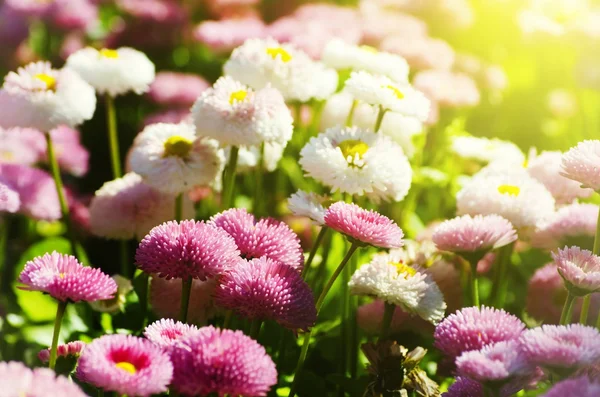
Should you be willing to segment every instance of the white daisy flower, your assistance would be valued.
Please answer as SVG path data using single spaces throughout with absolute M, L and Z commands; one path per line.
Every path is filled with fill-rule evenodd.
M 463 158 L 475 160 L 486 164 L 497 161 L 501 161 L 506 163 L 523 164 L 525 161 L 525 156 L 519 147 L 513 143 L 495 138 L 490 139 L 481 137 L 465 136 L 454 136 L 451 141 L 451 150 L 459 156 Z
M 259 145 L 263 142 L 275 142 L 284 145 L 290 140 L 293 132 L 293 119 L 282 95 L 275 89 L 268 87 L 255 91 L 227 76 L 218 79 L 212 88 L 205 90 L 197 100 L 192 109 L 192 115 L 198 134 L 216 139 L 223 145 L 245 146 Z
M 294 215 L 308 217 L 319 225 L 325 225 L 324 217 L 326 209 L 323 204 L 328 200 L 326 197 L 318 195 L 312 192 L 308 193 L 302 190 L 298 190 L 297 192 L 291 195 L 288 199 L 288 208 Z
M 74 127 L 92 118 L 96 105 L 96 97 L 92 87 L 73 71 L 67 68 L 58 70 L 52 69 L 49 62 L 34 62 L 20 68 L 15 72 L 11 72 L 5 77 L 4 84 L 0 92 L 0 126 L 5 128 L 12 127 L 26 127 L 35 128 L 42 131 L 48 131 L 62 124 Z
M 84 79 L 94 87 L 99 94 L 107 94 L 113 97 L 133 91 L 137 94 L 148 92 L 150 84 L 155 80 L 155 66 L 145 54 L 132 48 L 124 47 L 117 49 L 103 49 L 99 50 L 89 47 L 77 51 L 68 57 L 66 65 L 74 70 Z
M 260 147 L 254 146 L 241 146 L 239 148 L 237 165 L 236 169 L 236 173 L 242 173 L 250 171 L 256 167 L 260 158 Z M 283 156 L 285 146 L 275 142 L 264 144 L 263 162 L 263 166 L 266 171 L 271 172 L 275 170 L 279 162 Z M 230 147 L 224 148 L 225 159 L 226 163 L 229 161 Z
M 364 71 L 352 72 L 349 79 L 345 82 L 345 89 L 356 99 L 372 105 L 379 106 L 385 110 L 389 110 L 424 121 L 428 118 L 431 104 L 424 94 L 416 90 L 407 83 L 397 83 L 385 76 L 379 75 L 374 75 Z
M 392 141 L 389 137 L 355 127 L 349 127 L 343 128 L 338 126 L 329 129 L 310 140 L 301 151 L 299 162 L 307 175 L 330 187 L 333 192 L 338 191 L 355 195 L 366 195 L 377 203 L 381 200 L 390 201 L 401 201 L 407 194 L 411 184 L 412 172 L 410 165 L 400 146 Z
M 224 65 L 224 73 L 254 89 L 261 89 L 270 85 L 280 91 L 286 100 L 305 102 L 311 99 L 323 100 L 327 98 L 336 91 L 338 82 L 337 72 L 333 69 L 325 67 L 322 63 L 313 61 L 306 53 L 289 44 L 282 44 L 270 38 L 268 39 L 249 39 L 244 44 L 233 51 L 230 58 Z
M 354 274 L 349 282 L 350 292 L 356 295 L 363 295 L 375 297 L 400 307 L 407 312 L 414 313 L 429 322 L 436 324 L 443 319 L 446 306 L 442 293 L 430 274 L 425 270 L 417 266 L 409 266 L 404 263 L 399 253 L 393 252 L 388 254 L 378 254 L 374 256 L 371 262 L 360 267 Z
M 208 185 L 212 183 L 222 170 L 224 163 L 224 157 L 222 151 L 218 149 L 218 143 L 212 139 L 197 137 L 193 126 L 186 123 L 174 124 L 158 123 L 146 127 L 135 139 L 128 158 L 129 168 L 143 177 L 145 182 L 162 192 L 173 194 L 183 193 L 198 185 Z
M 339 70 L 344 69 L 363 70 L 370 73 L 384 75 L 397 82 L 408 82 L 409 66 L 406 60 L 402 57 L 398 55 L 385 52 L 379 52 L 376 48 L 364 45 L 360 46 L 349 44 L 342 40 L 335 38 L 328 42 L 325 48 L 322 56 L 322 60 L 326 65 Z

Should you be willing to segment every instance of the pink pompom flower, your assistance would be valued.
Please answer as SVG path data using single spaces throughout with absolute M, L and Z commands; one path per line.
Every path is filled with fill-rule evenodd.
M 562 250 L 558 249 L 558 253 L 553 253 L 553 257 L 554 261 L 557 265 L 559 273 L 563 278 L 568 289 L 571 293 L 577 296 L 583 296 L 600 290 L 600 257 L 595 255 L 590 250 L 583 250 L 578 247 L 566 248 Z
M 455 381 L 442 396 L 445 397 L 483 397 L 485 396 L 483 387 L 480 383 L 465 377 L 457 377 Z
M 135 259 L 139 268 L 147 273 L 155 273 L 168 279 L 177 278 L 187 279 L 188 278 L 204 280 L 218 276 L 236 264 L 239 260 L 239 253 L 234 240 L 224 231 L 210 224 L 189 220 L 178 222 L 173 221 L 167 222 L 153 228 L 140 244 L 136 252 Z
M 572 148 L 562 156 L 562 170 L 561 175 L 578 182 L 585 188 L 590 188 L 596 191 L 600 191 L 600 140 L 587 140 L 579 142 L 577 146 Z
M 73 341 L 65 344 L 61 344 L 57 346 L 57 357 L 79 357 L 86 345 L 86 343 L 82 341 Z M 50 348 L 41 350 L 38 354 L 38 358 L 45 363 L 49 361 L 50 357 Z
M 220 283 L 215 292 L 215 303 L 225 308 L 234 310 L 251 319 L 265 320 L 270 319 L 274 320 L 284 327 L 294 330 L 299 329 L 306 330 L 316 322 L 316 312 L 313 294 L 309 287 L 298 272 L 293 267 L 272 260 L 266 257 L 242 262 L 219 279 Z
M 156 74 L 155 80 L 151 83 L 148 95 L 153 102 L 161 105 L 190 108 L 199 95 L 211 85 L 203 78 L 197 75 L 163 71 Z
M 299 271 L 303 269 L 304 261 L 303 253 L 298 236 L 284 223 L 271 218 L 265 218 L 257 221 L 253 214 L 249 214 L 245 209 L 230 209 L 216 215 L 211 218 L 209 223 L 223 230 L 233 238 L 243 258 L 249 259 L 265 257 L 292 267 Z
M 383 248 L 400 248 L 403 244 L 403 232 L 394 221 L 372 210 L 368 211 L 352 203 L 338 202 L 331 205 L 326 211 L 324 217 L 325 225 L 347 236 L 352 243 L 363 246 L 370 245 Z
M 68 301 L 75 302 L 83 301 L 90 302 L 98 300 L 111 299 L 117 290 L 117 285 L 114 280 L 100 270 L 89 267 L 85 267 L 73 256 L 54 253 L 37 257 L 26 263 L 24 268 L 18 280 L 26 286 L 18 287 L 24 290 L 37 291 L 47 293 L 57 300 L 64 302 Z
M 174 321 L 171 319 L 161 319 L 147 326 L 144 331 L 144 336 L 152 342 L 163 349 L 171 347 L 177 343 L 177 341 L 191 334 L 198 329 L 196 326 L 183 323 L 178 321 Z
M 0 362 L 0 384 L 2 388 L 1 392 L 2 396 L 12 397 L 16 396 L 37 397 L 88 397 L 79 387 L 64 376 L 56 375 L 52 370 L 44 368 L 30 369 L 20 362 Z
M 15 213 L 19 210 L 21 206 L 21 202 L 20 198 L 19 193 L 10 186 L 10 184 L 4 182 L 4 180 L 0 177 L 0 213 L 5 212 L 11 213 Z
M 600 381 L 590 379 L 587 375 L 574 378 L 566 379 L 555 384 L 543 397 L 562 397 L 566 396 L 589 397 L 596 397 L 600 395 Z
M 545 222 L 539 226 L 532 236 L 531 243 L 533 247 L 551 250 L 561 247 L 575 245 L 584 248 L 592 249 L 596 229 L 599 209 L 597 205 L 584 203 L 575 203 L 562 207 Z
M 222 330 L 210 326 L 204 327 L 185 338 L 175 345 L 171 353 L 174 370 L 172 386 L 174 390 L 186 395 L 207 395 L 211 393 L 216 393 L 220 396 L 226 395 L 265 396 L 269 390 L 277 381 L 277 373 L 275 365 L 262 346 L 244 334 L 240 331 Z

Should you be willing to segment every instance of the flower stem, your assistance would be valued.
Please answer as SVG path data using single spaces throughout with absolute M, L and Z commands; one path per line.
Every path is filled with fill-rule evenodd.
M 225 329 L 230 327 L 233 316 L 233 311 L 231 310 L 227 310 L 227 311 L 225 314 L 224 320 L 222 328 Z
M 106 114 L 108 130 L 109 143 L 113 176 L 115 179 L 120 178 L 122 174 L 118 136 L 114 98 L 110 95 L 105 95 L 106 110 Z
M 64 316 L 67 304 L 67 302 L 59 301 L 58 303 L 55 321 L 49 361 L 49 368 L 54 369 L 56 364 L 57 354 L 57 350 L 58 342 L 62 320 Z
M 505 303 L 507 286 L 507 273 L 511 262 L 511 258 L 515 244 L 514 242 L 501 248 L 498 253 L 499 259 L 499 264 L 497 268 L 494 283 L 494 289 L 492 292 L 492 299 L 493 305 L 497 308 L 503 308 Z
M 176 196 L 175 203 L 175 219 L 177 222 L 181 221 L 183 217 L 182 212 L 183 214 L 183 193 L 180 193 L 180 194 Z
M 563 309 L 561 315 L 560 321 L 560 325 L 566 325 L 570 323 L 572 318 L 573 305 L 575 297 L 576 296 L 570 293 L 572 292 L 568 292 L 567 295 Z
M 589 294 L 584 297 L 582 306 L 580 314 L 579 323 L 582 324 L 587 324 L 588 314 L 591 301 L 591 294 Z
M 252 320 L 249 332 L 249 336 L 253 339 L 257 340 L 260 333 L 260 331 L 262 324 L 262 320 L 257 318 L 256 318 Z
M 261 216 L 262 206 L 262 199 L 263 185 L 264 161 L 265 143 L 263 142 L 260 146 L 259 154 L 257 163 L 255 171 L 255 179 L 254 183 L 255 187 L 253 205 L 253 213 L 257 216 Z
M 473 263 L 470 264 L 471 272 L 470 276 L 471 290 L 472 302 L 473 306 L 479 307 L 480 305 L 479 292 L 478 282 L 477 267 L 477 262 Z
M 187 322 L 187 318 L 189 302 L 192 284 L 192 277 L 182 278 L 182 287 L 181 300 L 180 313 L 179 317 L 181 322 L 185 323 Z
M 233 201 L 235 182 L 235 177 L 237 165 L 239 148 L 236 146 L 231 146 L 230 152 L 230 156 L 229 161 L 224 171 L 223 189 L 222 210 L 231 208 Z
M 353 100 L 350 110 L 345 121 L 345 126 L 347 127 L 352 126 L 353 119 L 355 110 L 358 103 L 358 101 L 357 100 Z
M 384 109 L 383 106 L 380 105 L 377 117 L 374 128 L 374 132 L 378 132 L 379 131 L 384 117 L 386 112 L 387 112 L 387 109 Z
M 308 258 L 305 264 L 302 272 L 302 276 L 305 277 L 315 257 L 319 247 L 323 240 L 328 230 L 327 226 L 323 225 L 317 236 L 310 253 Z
M 120 240 L 120 252 L 121 270 L 121 274 L 126 277 L 131 277 L 131 270 L 129 264 L 129 263 L 128 240 Z
M 380 336 L 379 341 L 382 341 L 386 340 L 389 334 L 389 330 L 392 322 L 393 316 L 396 306 L 385 301 L 384 308 L 384 314 L 382 323 L 382 327 Z

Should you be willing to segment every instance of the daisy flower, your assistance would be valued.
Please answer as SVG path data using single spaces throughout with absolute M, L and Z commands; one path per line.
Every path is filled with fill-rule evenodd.
M 86 343 L 82 341 L 73 341 L 65 344 L 61 344 L 57 346 L 57 357 L 74 357 L 78 358 L 85 347 Z M 47 363 L 50 358 L 50 348 L 41 350 L 38 354 L 38 357 L 42 362 Z
M 5 183 L 3 179 L 0 178 L 0 212 L 16 213 L 21 208 L 21 202 L 20 197 L 18 192 L 12 188 L 10 184 Z
M 532 237 L 531 243 L 533 247 L 551 250 L 561 247 L 568 246 L 577 246 L 590 249 L 592 248 L 596 229 L 599 209 L 597 205 L 593 204 L 586 204 L 575 203 L 562 207 L 548 219 L 537 228 Z
M 414 87 L 422 92 L 431 100 L 435 102 L 441 107 L 457 108 L 460 107 L 472 107 L 478 105 L 480 101 L 480 95 L 479 90 L 473 79 L 468 75 L 461 73 L 456 73 L 446 70 L 427 70 L 418 73 L 415 77 L 413 83 Z
M 387 77 L 379 75 L 373 75 L 367 72 L 361 71 L 357 72 L 352 72 L 349 79 L 345 82 L 345 89 L 356 99 L 371 105 L 379 106 L 383 109 L 392 111 L 424 121 L 428 118 L 430 107 L 430 102 L 422 93 L 416 90 L 407 83 L 396 83 Z
M 144 336 L 152 342 L 163 349 L 172 347 L 180 340 L 198 330 L 196 326 L 183 323 L 178 321 L 174 321 L 171 319 L 161 319 L 147 326 L 144 331 Z
M 235 48 L 243 44 L 247 39 L 256 38 L 261 38 L 267 36 L 268 32 L 267 26 L 260 16 L 255 14 L 250 13 L 246 16 L 234 17 L 228 17 L 218 20 L 205 20 L 194 27 L 193 34 L 193 38 L 198 42 L 203 44 L 216 53 L 223 54 L 229 53 Z
M 80 387 L 64 376 L 55 374 L 52 370 L 45 368 L 30 369 L 20 362 L 0 362 L 0 383 L 2 386 L 2 395 L 11 397 L 16 396 L 39 397 L 88 397 L 80 388 Z
M 448 389 L 449 390 L 441 395 L 444 397 L 483 397 L 485 396 L 483 387 L 480 383 L 465 377 L 457 377 L 455 381 Z
M 536 319 L 545 323 L 553 324 L 557 324 L 560 319 L 562 310 L 567 294 L 567 290 L 564 284 L 564 281 L 558 272 L 557 267 L 555 263 L 549 263 L 544 266 L 536 270 L 529 281 L 527 294 L 526 307 L 527 313 Z
M 5 78 L 0 94 L 0 126 L 7 127 L 24 127 L 35 128 L 42 131 L 48 131 L 62 124 L 72 127 L 92 118 L 96 105 L 96 100 L 94 89 L 73 71 L 67 68 L 57 70 L 52 68 L 49 62 L 33 62 L 20 68 L 15 72 L 10 72 Z
M 600 140 L 585 140 L 565 153 L 562 158 L 561 171 L 561 175 L 580 183 L 583 188 L 590 188 L 596 191 L 600 191 Z
M 76 373 L 77 378 L 100 389 L 133 396 L 148 396 L 166 392 L 173 376 L 173 368 L 167 352 L 163 351 L 160 347 L 148 340 L 128 335 L 115 334 L 102 336 L 88 344 L 79 358 Z
M 451 138 L 451 142 L 450 149 L 459 156 L 463 158 L 475 160 L 485 164 L 497 161 L 501 161 L 513 164 L 523 164 L 525 161 L 525 156 L 519 147 L 513 143 L 495 138 L 490 138 L 466 136 L 456 136 Z
M 295 215 L 309 218 L 317 224 L 322 226 L 325 222 L 324 218 L 325 212 L 324 204 L 326 205 L 328 198 L 316 194 L 312 192 L 308 193 L 302 190 L 298 190 L 297 192 L 292 194 L 287 200 L 288 209 Z
M 145 182 L 160 191 L 174 195 L 187 191 L 198 185 L 207 185 L 213 182 L 222 170 L 224 162 L 223 154 L 218 148 L 217 141 L 198 137 L 193 126 L 185 123 L 175 124 L 168 124 L 160 123 L 147 126 L 135 139 L 129 154 L 128 161 L 131 170 L 142 176 Z
M 277 381 L 277 373 L 275 365 L 263 347 L 240 331 L 222 330 L 209 326 L 201 329 L 182 339 L 173 349 L 171 353 L 174 369 L 172 388 L 178 392 L 187 395 L 207 395 L 213 393 L 220 395 L 226 395 L 265 396 L 269 390 Z
M 587 376 L 581 376 L 574 378 L 566 379 L 556 383 L 544 395 L 544 397 L 562 397 L 570 395 L 580 397 L 595 397 L 600 395 L 600 383 L 598 380 L 594 381 Z
M 87 173 L 89 165 L 89 153 L 85 147 L 81 143 L 79 131 L 64 125 L 62 125 L 50 131 L 50 134 L 57 159 L 60 168 L 69 173 L 77 177 L 81 177 Z M 43 149 L 41 153 L 44 161 L 48 163 L 46 143 L 43 139 Z
M 413 36 L 409 39 L 404 35 L 387 35 L 382 41 L 380 47 L 383 50 L 401 56 L 406 59 L 411 68 L 418 70 L 427 70 L 431 69 L 438 70 L 447 70 L 451 69 L 455 61 L 456 57 L 455 51 L 449 43 L 441 39 L 429 37 L 426 31 Z M 393 23 L 397 24 L 399 23 L 396 19 Z M 422 29 L 427 30 L 426 26 Z M 418 20 L 422 23 L 424 21 Z
M 557 265 L 558 271 L 563 278 L 568 289 L 576 296 L 581 296 L 600 291 L 600 257 L 595 255 L 590 250 L 583 250 L 578 247 L 573 247 L 569 248 L 565 247 L 564 249 L 552 254 L 554 261 Z
M 305 102 L 311 99 L 321 100 L 327 98 L 336 91 L 338 83 L 338 76 L 335 70 L 326 67 L 321 63 L 313 61 L 306 53 L 289 44 L 281 44 L 272 39 L 249 39 L 241 46 L 233 50 L 231 56 L 224 66 L 225 74 L 256 90 L 266 87 L 270 84 L 274 88 L 279 90 L 286 100 Z
M 166 106 L 183 107 L 191 107 L 197 99 L 210 85 L 205 79 L 197 75 L 164 71 L 157 73 L 156 77 L 150 86 L 148 93 L 148 97 L 155 103 Z
M 24 268 L 19 277 L 19 282 L 26 285 L 18 288 L 25 290 L 45 292 L 61 302 L 74 302 L 85 301 L 89 302 L 104 299 L 111 299 L 118 289 L 114 280 L 100 270 L 89 267 L 85 267 L 73 256 L 60 254 L 54 251 L 35 258 L 25 264 Z
M 446 305 L 442 294 L 432 277 L 420 267 L 406 265 L 396 253 L 375 255 L 370 263 L 362 266 L 354 273 L 348 285 L 352 294 L 374 296 L 389 303 L 400 307 L 408 312 L 415 313 L 428 322 L 436 324 L 443 319 Z
M 227 76 L 218 79 L 214 86 L 203 92 L 192 107 L 192 115 L 198 134 L 218 140 L 222 145 L 245 146 L 259 145 L 264 142 L 275 142 L 284 145 L 290 140 L 293 132 L 293 119 L 282 95 L 275 89 L 267 87 L 255 91 Z
M 113 97 L 133 91 L 138 95 L 148 91 L 150 84 L 155 80 L 155 67 L 145 54 L 132 48 L 124 47 L 117 49 L 104 49 L 98 50 L 90 47 L 86 47 L 70 55 L 66 62 L 67 66 L 75 71 L 101 95 L 107 94 Z
M 97 311 L 107 313 L 116 313 L 123 310 L 126 302 L 127 296 L 133 290 L 133 286 L 130 280 L 118 274 L 111 277 L 117 285 L 117 291 L 114 297 L 110 299 L 90 302 L 90 306 Z
M 301 151 L 299 162 L 306 174 L 327 186 L 331 187 L 332 192 L 338 191 L 355 195 L 365 195 L 377 202 L 381 200 L 390 201 L 401 201 L 408 193 L 412 179 L 412 170 L 409 162 L 399 145 L 395 143 L 388 137 L 355 127 L 341 127 L 337 126 L 329 129 L 310 140 Z
M 4 129 L 0 127 L 0 162 L 5 163 L 28 165 L 33 165 L 41 160 L 42 154 L 46 149 L 45 136 L 37 130 L 30 128 L 12 128 Z

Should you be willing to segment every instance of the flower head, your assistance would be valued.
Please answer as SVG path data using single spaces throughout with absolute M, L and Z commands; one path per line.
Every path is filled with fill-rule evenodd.
M 174 375 L 172 385 L 175 390 L 185 395 L 206 395 L 214 392 L 220 395 L 228 394 L 232 395 L 265 396 L 269 390 L 277 381 L 277 373 L 275 365 L 263 347 L 240 331 L 222 330 L 210 326 L 204 327 L 183 339 L 173 349 L 171 355 L 174 367 Z
M 409 191 L 412 179 L 412 170 L 409 162 L 403 152 L 402 148 L 388 137 L 355 127 L 342 127 L 336 126 L 311 139 L 302 150 L 299 162 L 307 175 L 326 185 L 331 187 L 332 192 L 338 191 L 351 194 L 366 195 L 376 201 L 385 200 L 401 201 Z
M 125 394 L 133 396 L 148 396 L 166 391 L 173 375 L 173 367 L 167 353 L 150 341 L 129 335 L 112 334 L 100 337 L 87 345 L 79 359 L 76 375 L 81 381 L 91 384 L 106 391 L 114 391 L 120 394 Z
M 210 87 L 209 83 L 201 77 L 197 75 L 172 72 L 159 72 L 150 86 L 148 95 L 152 101 L 158 104 L 168 106 L 175 106 L 190 107 L 203 92 Z
M 82 341 L 73 341 L 65 344 L 61 344 L 57 346 L 57 357 L 68 357 L 70 356 L 79 357 L 86 345 L 86 343 Z M 45 363 L 49 361 L 50 355 L 50 348 L 41 350 L 38 354 L 38 358 Z
M 584 295 L 595 292 L 600 290 L 600 257 L 587 250 L 583 250 L 578 247 L 565 248 L 562 250 L 558 249 L 558 253 L 552 255 L 557 266 L 560 274 L 563 278 L 568 289 L 573 293 L 577 295 Z
M 220 77 L 213 86 L 202 93 L 195 103 L 192 109 L 193 118 L 199 135 L 206 136 L 216 139 L 223 145 L 246 146 L 259 145 L 264 142 L 275 142 L 285 145 L 291 138 L 293 130 L 293 119 L 285 103 L 283 96 L 275 89 L 268 87 L 255 91 L 229 77 Z
M 448 42 L 437 38 L 431 38 L 424 32 L 417 32 L 408 40 L 405 35 L 394 35 L 386 37 L 382 42 L 380 47 L 384 51 L 399 55 L 406 59 L 411 68 L 419 70 L 427 70 L 431 69 L 438 70 L 449 70 L 454 63 L 456 56 L 455 52 Z M 400 22 L 394 21 L 396 25 Z M 419 22 L 422 22 L 419 18 Z
M 0 127 L 0 162 L 5 163 L 28 165 L 33 165 L 41 160 L 41 155 L 46 149 L 45 139 L 43 134 L 37 130 L 30 128 L 12 128 L 4 129 Z
M 452 72 L 445 70 L 427 70 L 418 73 L 415 77 L 414 82 L 414 87 L 421 91 L 431 100 L 436 102 L 439 106 L 452 108 L 463 107 L 472 107 L 478 105 L 480 101 L 480 94 L 476 84 L 472 78 L 465 74 Z
M 18 192 L 12 188 L 10 184 L 4 182 L 4 180 L 0 178 L 0 213 L 5 212 L 11 213 L 15 213 L 19 210 L 21 206 L 21 202 L 20 197 Z
M 356 243 L 378 247 L 387 248 L 400 248 L 403 244 L 403 232 L 392 220 L 372 210 L 368 211 L 352 203 L 336 202 L 327 209 L 324 216 L 325 224 L 335 230 L 345 235 Z
M 323 225 L 325 223 L 324 219 L 325 209 L 324 205 L 327 199 L 314 193 L 308 193 L 302 190 L 298 190 L 297 192 L 292 194 L 288 199 L 288 208 L 294 215 L 308 217 L 319 225 Z
M 498 342 L 484 347 L 479 350 L 467 351 L 460 355 L 456 360 L 456 365 L 458 374 L 483 383 L 491 382 L 507 382 L 514 378 L 523 376 L 532 371 L 532 369 L 526 357 L 520 349 L 516 340 Z
M 101 94 L 107 94 L 114 97 L 132 91 L 138 94 L 148 91 L 150 85 L 155 79 L 155 66 L 144 53 L 131 48 L 125 47 L 114 50 L 105 48 L 98 50 L 88 47 L 76 52 L 69 56 L 66 63 L 67 67 L 71 68 L 79 74 Z
M 213 216 L 209 223 L 223 230 L 233 238 L 243 258 L 248 259 L 259 258 L 265 256 L 270 259 L 290 266 L 298 270 L 302 269 L 304 262 L 303 252 L 297 235 L 284 223 L 271 218 L 265 218 L 257 221 L 253 215 L 248 213 L 245 209 L 230 209 Z
M 178 341 L 198 330 L 196 326 L 183 323 L 178 321 L 174 321 L 171 319 L 161 319 L 147 326 L 144 331 L 144 336 L 153 343 L 162 348 L 170 348 Z
M 553 387 L 544 394 L 544 397 L 562 397 L 570 395 L 580 397 L 595 397 L 600 395 L 600 381 L 595 381 L 586 376 L 578 376 L 580 377 L 566 379 L 556 383 Z
M 148 273 L 157 273 L 159 277 L 171 278 L 190 278 L 204 280 L 218 276 L 236 264 L 239 260 L 239 253 L 234 240 L 224 231 L 210 224 L 189 220 L 178 222 L 170 221 L 154 227 L 141 242 L 136 252 L 135 259 L 139 268 Z
M 466 377 L 457 377 L 455 381 L 441 397 L 484 397 L 484 389 L 481 383 L 477 382 Z
M 561 175 L 580 183 L 583 188 L 590 188 L 596 191 L 600 191 L 600 140 L 586 140 L 581 142 L 575 147 L 571 148 L 568 152 L 563 155 L 562 162 L 562 170 Z
M 85 147 L 81 144 L 79 131 L 65 125 L 61 125 L 50 131 L 50 134 L 60 168 L 73 175 L 79 177 L 87 174 L 89 163 L 89 153 Z M 42 137 L 42 145 L 43 149 L 41 155 L 47 163 L 47 151 L 45 142 Z
M 52 370 L 44 368 L 30 369 L 20 362 L 0 362 L 0 383 L 2 386 L 2 395 L 9 397 L 19 396 L 36 397 L 87 397 L 87 395 L 75 384 L 65 377 L 60 375 L 56 375 Z
M 247 40 L 253 38 L 261 38 L 267 36 L 267 27 L 261 18 L 251 14 L 243 17 L 224 18 L 217 21 L 209 20 L 205 20 L 195 27 L 193 32 L 193 36 L 196 41 L 205 45 L 216 53 L 226 53 L 241 45 Z
M 519 147 L 513 143 L 508 141 L 504 141 L 496 138 L 491 139 L 482 137 L 464 136 L 456 136 L 451 139 L 451 150 L 462 158 L 473 159 L 485 164 L 498 161 L 501 161 L 513 164 L 523 164 L 525 161 L 525 156 Z
M 551 250 L 561 247 L 575 245 L 584 248 L 592 248 L 598 217 L 598 206 L 594 204 L 587 204 L 573 203 L 562 207 L 536 229 L 532 237 L 531 243 L 533 247 Z
M 215 293 L 215 303 L 227 309 L 231 309 L 251 319 L 272 319 L 287 328 L 308 330 L 316 321 L 316 312 L 313 294 L 310 288 L 294 268 L 283 263 L 280 263 L 266 257 L 242 262 L 221 277 Z
M 114 297 L 110 299 L 91 302 L 90 305 L 96 311 L 107 313 L 115 313 L 123 310 L 126 302 L 127 296 L 133 289 L 133 285 L 129 279 L 117 274 L 112 276 L 112 278 L 117 285 L 117 291 Z
M 207 185 L 213 182 L 222 169 L 224 161 L 223 155 L 215 141 L 197 136 L 193 126 L 185 123 L 173 124 L 161 123 L 147 126 L 135 139 L 128 158 L 130 169 L 143 177 L 145 182 L 160 191 L 175 195 L 189 190 L 196 185 Z
M 81 265 L 75 257 L 54 252 L 37 257 L 26 263 L 18 281 L 26 285 L 20 289 L 47 293 L 56 299 L 64 302 L 69 301 L 75 302 L 84 301 L 88 302 L 111 298 L 117 290 L 117 286 L 114 280 L 100 270 Z

